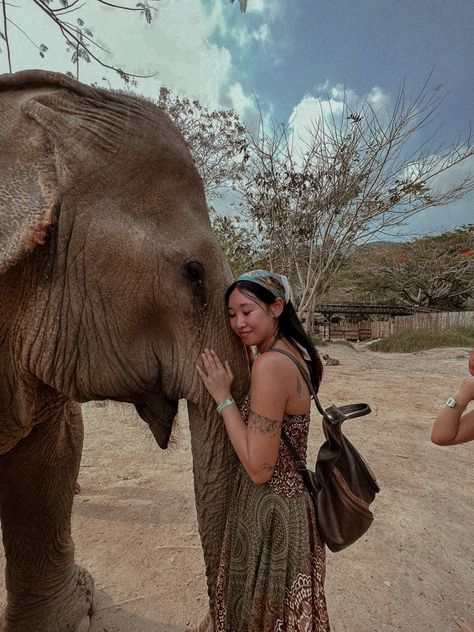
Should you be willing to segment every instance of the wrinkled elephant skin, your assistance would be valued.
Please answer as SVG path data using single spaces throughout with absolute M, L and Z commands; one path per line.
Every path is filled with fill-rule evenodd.
M 236 374 L 235 395 L 241 399 L 248 383 L 248 369 L 244 351 L 229 331 L 222 297 L 231 276 L 210 226 L 202 184 L 180 133 L 161 109 L 139 98 L 92 88 L 57 73 L 27 71 L 0 77 L 0 515 L 7 568 L 6 573 L 7 602 L 0 628 L 5 632 L 86 632 L 93 603 L 93 584 L 88 572 L 76 565 L 70 527 L 73 496 L 82 452 L 83 428 L 79 402 L 108 399 L 133 403 L 163 449 L 167 446 L 179 398 L 188 399 L 197 514 L 205 559 L 211 607 L 235 457 L 212 403 L 193 369 L 203 348 L 211 346 L 230 361 Z

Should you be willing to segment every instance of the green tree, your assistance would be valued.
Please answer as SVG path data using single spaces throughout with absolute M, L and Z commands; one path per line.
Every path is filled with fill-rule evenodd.
M 474 188 L 474 175 L 468 175 L 442 189 L 437 186 L 437 177 L 474 154 L 469 138 L 447 147 L 429 145 L 426 136 L 436 139 L 436 130 L 431 130 L 442 97 L 426 83 L 418 95 L 409 101 L 402 86 L 392 109 L 378 110 L 367 100 L 355 110 L 344 97 L 340 110 L 327 112 L 320 103 L 320 112 L 306 132 L 305 144 L 300 143 L 290 125 L 275 125 L 269 131 L 262 123 L 258 135 L 250 135 L 248 148 L 249 164 L 241 192 L 245 202 L 245 216 L 257 226 L 261 237 L 271 248 L 267 255 L 270 265 L 284 272 L 293 279 L 296 305 L 301 316 L 310 315 L 318 298 L 326 292 L 339 268 L 354 248 L 393 228 L 401 225 L 411 216 L 430 207 L 448 204 Z
M 386 243 L 373 246 L 367 245 L 356 250 L 347 261 L 335 279 L 335 287 L 353 299 L 370 303 L 377 302 L 415 307 L 422 307 L 451 310 L 462 309 L 466 300 L 474 295 L 474 233 L 468 228 L 461 228 L 432 236 L 425 236 L 402 243 Z

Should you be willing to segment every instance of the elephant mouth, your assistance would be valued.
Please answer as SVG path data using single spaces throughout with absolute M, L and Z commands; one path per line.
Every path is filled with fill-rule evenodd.
M 168 445 L 173 425 L 178 409 L 178 400 L 173 400 L 169 398 L 162 392 L 150 393 L 138 402 L 134 402 L 135 407 L 139 415 L 148 425 L 156 441 L 160 448 L 166 449 Z

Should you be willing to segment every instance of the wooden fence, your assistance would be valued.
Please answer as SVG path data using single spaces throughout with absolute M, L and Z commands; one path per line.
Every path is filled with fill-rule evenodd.
M 357 323 L 328 323 L 320 324 L 318 334 L 325 340 L 339 340 L 360 341 L 383 338 L 398 332 L 410 330 L 435 329 L 446 329 L 452 327 L 474 327 L 474 311 L 465 312 L 445 312 L 419 313 L 409 316 L 396 316 L 392 321 L 361 321 Z
M 474 327 L 474 311 L 464 312 L 446 312 L 424 313 L 419 313 L 409 316 L 401 316 L 395 317 L 394 324 L 394 333 L 407 330 L 438 329 L 442 330 L 453 327 Z

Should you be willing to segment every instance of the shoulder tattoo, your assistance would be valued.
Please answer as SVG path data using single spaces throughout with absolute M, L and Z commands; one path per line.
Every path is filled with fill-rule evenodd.
M 276 436 L 281 425 L 281 421 L 273 420 L 269 419 L 250 410 L 248 421 L 248 428 L 267 435 L 272 438 Z
M 296 391 L 298 396 L 301 396 L 302 392 L 302 385 L 300 380 L 298 376 L 297 378 Z

